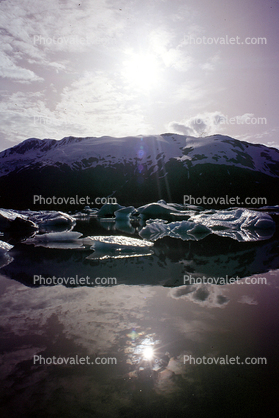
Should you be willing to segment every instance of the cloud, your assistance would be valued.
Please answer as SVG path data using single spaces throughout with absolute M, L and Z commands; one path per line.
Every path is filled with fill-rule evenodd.
M 47 92 L 44 88 L 41 92 L 19 92 L 8 95 L 4 95 L 0 107 L 2 116 L 1 131 L 4 136 L 12 141 L 21 141 L 29 137 L 48 138 L 60 139 L 68 135 L 79 136 L 103 136 L 109 133 L 113 136 L 126 136 L 128 131 L 131 135 L 144 134 L 150 133 L 151 127 L 145 120 L 144 106 L 137 102 L 129 92 L 124 91 L 110 75 L 97 71 L 84 73 L 74 82 L 63 88 L 61 92 L 57 93 L 54 85 L 49 85 Z M 47 94 L 53 89 L 53 100 L 47 99 Z
M 252 297 L 248 295 L 242 295 L 240 299 L 238 301 L 239 303 L 251 305 L 258 305 L 258 302 Z
M 221 288 L 215 285 L 204 284 L 202 285 L 190 285 L 177 287 L 170 290 L 169 295 L 170 296 L 175 299 L 187 299 L 202 306 L 209 308 L 217 308 L 215 307 L 223 308 L 229 303 L 229 299 L 226 296 L 225 297 Z
M 0 51 L 0 60 L 1 64 L 0 71 L 0 77 L 13 79 L 17 81 L 25 82 L 38 81 L 42 81 L 43 79 L 35 74 L 33 71 L 27 69 L 17 65 L 14 61 L 9 55 L 2 51 Z
M 240 126 L 249 130 L 250 126 L 263 125 L 266 123 L 266 118 L 256 118 L 253 113 L 246 113 L 242 115 L 229 116 L 219 111 L 212 112 L 199 113 L 193 117 L 179 121 L 180 122 L 174 121 L 170 122 L 167 126 L 168 131 L 172 131 L 186 135 L 195 136 L 207 136 L 223 132 L 229 129 Z M 262 138 L 265 133 L 253 136 L 245 134 L 241 136 L 242 141 L 248 138 L 253 142 L 253 139 Z
M 193 64 L 193 60 L 190 55 L 185 53 L 181 48 L 181 42 L 176 40 L 174 33 L 171 31 L 163 28 L 159 28 L 151 32 L 149 36 L 149 43 L 153 53 L 157 55 L 162 61 L 165 67 L 174 69 L 181 72 L 187 71 L 191 68 Z
M 79 6 L 77 2 L 70 0 L 65 3 L 50 0 L 47 4 L 26 0 L 15 0 L 12 4 L 8 2 L 1 2 L 0 24 L 2 33 L 0 46 L 1 76 L 19 80 L 34 81 L 42 80 L 34 72 L 24 67 L 28 63 L 35 64 L 40 67 L 55 65 L 53 57 L 60 63 L 62 57 L 58 55 L 61 51 L 69 53 L 79 53 L 87 51 L 96 45 L 105 45 L 115 42 L 122 32 L 123 23 L 115 9 L 108 6 L 105 0 L 101 0 L 97 2 L 85 3 Z M 56 24 L 63 15 L 63 25 Z M 70 63 L 70 55 L 65 57 Z
M 208 59 L 206 63 L 201 64 L 201 68 L 204 70 L 209 71 L 214 71 L 217 67 L 221 59 L 219 52 Z
M 18 142 L 29 137 L 54 137 L 58 139 L 68 135 L 99 135 L 126 136 L 132 134 L 151 134 L 162 132 L 168 119 L 174 130 L 189 135 L 199 135 L 215 133 L 215 129 L 228 132 L 228 126 L 222 126 L 203 119 L 199 124 L 187 118 L 197 113 L 222 108 L 218 104 L 222 103 L 234 113 L 241 108 L 241 113 L 266 113 L 266 100 L 255 100 L 253 83 L 243 77 L 243 65 L 251 65 L 253 55 L 258 49 L 250 47 L 251 55 L 247 59 L 241 48 L 200 45 L 188 45 L 187 36 L 201 36 L 206 34 L 208 22 L 201 21 L 199 8 L 190 7 L 178 0 L 175 5 L 159 0 L 152 2 L 146 0 L 127 2 L 120 0 L 117 5 L 107 0 L 76 2 L 72 0 L 50 0 L 46 3 L 29 0 L 0 1 L 0 16 L 1 36 L 0 51 L 1 69 L 0 76 L 9 95 L 4 94 L 4 120 L 1 126 L 4 141 L 10 140 Z M 125 51 L 130 49 L 134 55 L 152 56 L 158 68 L 154 82 L 147 78 L 151 87 L 129 85 L 127 76 L 122 77 Z M 236 125 L 230 131 L 231 136 L 250 134 L 252 141 L 261 142 L 261 137 L 253 136 L 263 131 L 257 124 L 244 131 L 244 126 Z M 34 126 L 26 117 L 26 113 L 33 112 L 39 108 L 45 124 Z M 276 126 L 276 106 L 272 106 L 274 99 L 269 104 L 271 110 L 268 122 L 271 129 Z M 22 109 L 16 102 L 14 94 L 19 91 L 24 97 Z M 259 69 L 254 65 L 250 79 L 259 78 Z M 215 28 L 209 36 L 219 36 L 223 29 L 222 23 L 221 27 Z M 244 100 L 239 104 L 244 80 L 247 87 Z M 266 142 L 273 143 L 275 134 L 264 134 Z M 37 105 L 35 95 L 39 89 L 42 94 Z M 181 120 L 181 112 L 186 108 L 188 117 Z M 234 88 L 228 102 L 228 92 L 233 84 Z M 89 96 L 94 88 L 99 97 L 93 92 L 91 105 Z M 103 94 L 97 84 L 98 80 L 103 90 Z M 92 80 L 83 80 L 92 76 Z
M 192 102 L 205 101 L 205 98 L 208 93 L 208 90 L 202 86 L 200 81 L 194 80 L 190 81 L 188 81 L 180 84 L 174 91 L 172 95 L 173 99 L 172 100 L 177 103 L 182 102 Z
M 98 352 L 109 352 L 121 332 L 131 329 L 131 322 L 137 322 L 145 318 L 145 308 L 149 300 L 155 294 L 151 287 L 129 286 L 122 285 L 111 287 L 80 288 L 72 289 L 61 286 L 47 287 L 42 287 L 34 289 L 17 284 L 15 286 L 10 286 L 1 297 L 1 305 L 2 313 L 0 321 L 1 328 L 12 330 L 15 335 L 25 337 L 29 335 L 30 329 L 35 330 L 39 334 L 47 334 L 47 323 L 53 315 L 57 315 L 63 327 L 63 332 L 67 338 L 73 339 L 90 353 Z M 11 314 L 12 312 L 20 310 L 20 316 Z
M 188 119 L 185 119 L 180 122 L 176 122 L 174 121 L 169 123 L 167 127 L 168 131 L 172 131 L 186 135 L 193 136 L 206 136 L 211 135 L 216 133 L 217 128 L 219 132 L 223 128 L 221 127 L 224 116 L 221 112 L 217 111 L 214 112 L 206 112 L 202 114 L 198 114 L 195 116 Z

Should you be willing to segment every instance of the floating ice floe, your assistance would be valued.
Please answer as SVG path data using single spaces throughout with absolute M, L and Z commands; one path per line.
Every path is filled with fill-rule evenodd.
M 37 247 L 53 248 L 60 249 L 81 249 L 85 248 L 84 244 L 82 239 L 78 239 L 83 235 L 78 232 L 68 231 L 65 232 L 55 232 L 42 234 L 38 234 L 31 238 L 29 238 L 23 243 L 27 244 L 31 244 Z
M 132 226 L 130 221 L 132 213 L 135 212 L 135 208 L 132 206 L 128 206 L 130 207 L 125 207 L 120 209 L 115 212 L 115 218 L 116 220 L 115 225 L 115 229 L 122 232 L 131 234 L 135 233 L 135 228 L 133 227 Z
M 190 205 L 185 211 L 185 206 L 177 204 L 171 203 L 167 203 L 163 200 L 161 200 L 156 203 L 152 203 L 139 207 L 137 210 L 141 217 L 145 219 L 157 218 L 164 219 L 188 219 L 192 215 L 198 212 L 204 208 L 196 206 Z
M 150 242 L 144 240 L 122 236 L 93 236 L 91 237 L 87 237 L 83 239 L 84 245 L 91 245 L 90 248 L 94 250 L 94 253 L 86 258 L 91 259 L 121 258 L 136 257 L 145 256 L 154 254 L 151 248 L 154 244 Z
M 72 229 L 75 224 L 75 219 L 69 215 L 65 213 L 58 211 L 33 211 L 29 210 L 23 211 L 19 211 L 11 209 L 0 209 L 0 231 L 5 231 L 10 230 L 19 231 L 25 229 L 35 230 L 36 229 L 40 229 L 40 231 L 68 229 Z
M 84 219 L 88 219 L 89 217 L 93 217 L 97 216 L 99 209 L 95 208 L 90 208 L 89 206 L 85 206 L 82 211 L 77 212 L 71 215 L 75 219 L 83 220 Z
M 269 215 L 264 213 L 245 209 L 234 209 L 236 210 L 218 211 L 207 211 L 204 213 L 193 215 L 186 221 L 180 221 L 168 223 L 159 219 L 152 221 L 148 221 L 146 226 L 140 231 L 139 235 L 143 238 L 155 241 L 166 236 L 174 238 L 179 238 L 183 240 L 199 240 L 212 233 L 225 237 L 229 237 L 238 241 L 255 241 L 267 239 L 273 236 L 275 229 L 275 223 Z
M 237 209 L 233 209 L 221 211 L 217 211 L 214 213 L 203 213 L 192 216 L 189 220 L 190 221 L 201 223 L 210 229 L 214 233 L 220 236 L 233 238 L 239 241 L 256 241 L 269 238 L 273 236 L 276 226 L 276 225 L 271 216 L 265 213 L 246 209 L 239 208 Z
M 1 240 L 0 241 L 0 254 L 8 251 L 13 248 L 13 245 L 11 245 Z
M 274 205 L 276 206 L 264 206 L 258 209 L 258 210 L 263 211 L 265 211 L 269 213 L 267 214 L 274 215 L 279 215 L 279 205 Z
M 132 206 L 128 206 L 130 207 L 124 207 L 114 212 L 116 219 L 117 220 L 119 221 L 124 220 L 128 220 L 133 212 L 135 211 L 135 208 Z
M 197 224 L 193 222 L 185 221 L 179 221 L 175 222 L 167 223 L 163 220 L 157 219 L 158 220 L 147 221 L 147 225 L 140 230 L 139 234 L 142 238 L 147 239 L 151 241 L 155 241 L 164 237 L 167 236 L 184 240 L 184 241 L 193 240 L 198 240 L 203 238 L 211 233 L 210 229 L 205 226 L 201 224 Z
M 125 220 L 119 219 L 121 220 L 116 220 L 115 224 L 115 228 L 118 232 L 119 231 L 130 234 L 134 234 L 136 230 L 135 229 L 131 224 L 130 219 L 123 219 Z
M 19 213 L 25 216 L 30 220 L 39 226 L 39 230 L 66 229 L 72 229 L 76 223 L 75 219 L 71 216 L 63 212 L 57 211 L 46 211 L 48 210 L 40 211 L 33 211 L 27 210 L 29 211 L 19 211 Z
M 20 229 L 29 229 L 33 230 L 38 228 L 36 224 L 25 215 L 13 210 L 9 209 L 0 209 L 0 231 L 4 231 Z
M 104 205 L 98 210 L 97 215 L 98 217 L 113 216 L 116 211 L 120 209 L 124 208 L 124 206 L 122 206 L 116 203 L 112 203 L 110 204 L 106 204 Z
M 13 257 L 12 257 L 6 253 L 9 251 L 13 248 L 13 245 L 11 245 L 1 240 L 0 241 L 0 268 L 5 266 L 9 264 L 13 261 Z

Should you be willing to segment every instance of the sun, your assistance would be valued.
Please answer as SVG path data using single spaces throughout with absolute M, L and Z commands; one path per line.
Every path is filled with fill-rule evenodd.
M 149 53 L 143 54 L 137 54 L 131 53 L 128 60 L 127 58 L 123 64 L 123 75 L 124 79 L 128 86 L 134 89 L 138 89 L 148 91 L 154 88 L 158 84 L 159 80 L 159 76 L 160 70 L 158 62 L 155 56 Z

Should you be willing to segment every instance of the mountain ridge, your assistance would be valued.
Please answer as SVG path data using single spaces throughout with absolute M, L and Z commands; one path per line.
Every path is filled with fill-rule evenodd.
M 117 138 L 106 136 L 98 138 L 92 137 L 65 137 L 60 140 L 30 138 L 0 153 L 0 203 L 3 207 L 26 208 L 32 204 L 32 194 L 70 196 L 81 193 L 93 196 L 106 196 L 113 195 L 120 199 L 122 204 L 143 204 L 156 200 L 163 199 L 167 201 L 182 202 L 184 194 L 222 196 L 227 194 L 255 196 L 268 196 L 268 204 L 278 204 L 279 176 L 279 150 L 259 144 L 254 144 L 221 135 L 215 135 L 199 138 L 169 133 L 159 135 L 137 136 Z
M 109 157 L 116 158 L 120 161 L 126 161 L 131 158 L 148 164 L 147 154 L 157 151 L 155 158 L 163 151 L 166 159 L 175 158 L 184 163 L 191 162 L 191 166 L 196 165 L 197 161 L 210 163 L 242 166 L 274 176 L 279 176 L 279 168 L 276 164 L 279 160 L 279 150 L 259 144 L 254 144 L 221 135 L 215 135 L 199 138 L 175 134 L 168 133 L 155 136 L 135 136 L 116 138 L 105 136 L 99 138 L 93 137 L 65 137 L 60 140 L 30 138 L 0 153 L 0 176 L 14 170 L 13 161 L 17 155 L 26 156 L 26 161 L 45 160 L 44 164 L 52 165 L 58 162 L 70 165 L 85 160 L 88 153 L 99 160 L 105 157 L 104 165 Z M 118 147 L 122 154 L 111 156 L 111 148 Z M 24 158 L 16 161 L 18 167 L 25 165 Z M 8 164 L 12 163 L 10 169 L 6 166 L 3 172 L 5 160 Z M 133 142 L 134 147 L 128 146 L 128 142 Z M 87 149 L 82 149 L 77 145 L 83 145 Z M 260 165 L 260 159 L 265 160 L 260 167 Z M 149 144 L 153 140 L 152 148 L 151 150 Z

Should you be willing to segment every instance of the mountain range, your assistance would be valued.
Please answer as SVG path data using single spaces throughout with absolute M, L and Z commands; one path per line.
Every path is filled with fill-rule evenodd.
M 162 199 L 170 202 L 183 203 L 185 195 L 195 197 L 239 197 L 242 204 L 247 197 L 253 198 L 264 197 L 267 205 L 279 204 L 279 150 L 259 144 L 254 144 L 221 135 L 216 135 L 198 138 L 169 133 L 160 135 L 116 138 L 106 136 L 98 138 L 92 137 L 81 138 L 67 137 L 60 140 L 30 138 L 15 146 L 0 153 L 0 207 L 19 209 L 78 209 L 73 205 L 52 206 L 47 204 L 34 204 L 34 195 L 46 197 L 84 197 L 89 196 L 93 206 L 97 197 L 115 197 L 120 204 L 137 206 Z

